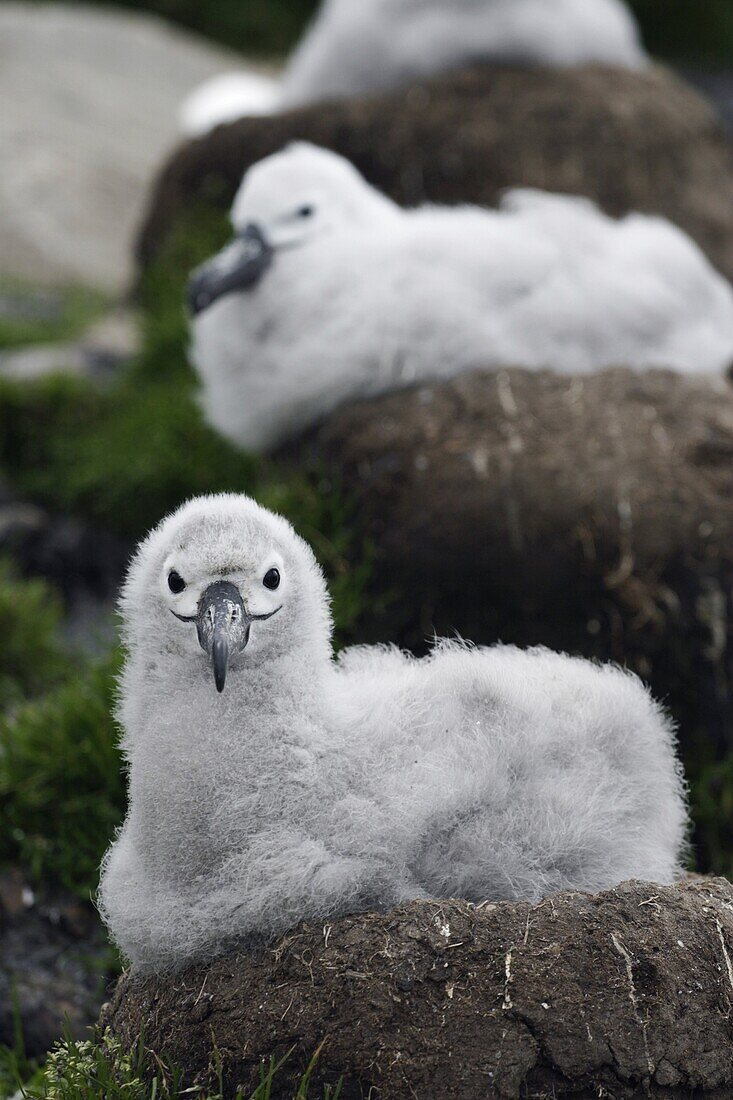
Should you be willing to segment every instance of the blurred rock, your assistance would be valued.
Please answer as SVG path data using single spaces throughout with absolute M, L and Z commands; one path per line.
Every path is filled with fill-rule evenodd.
M 141 341 L 138 318 L 131 310 L 119 307 L 102 316 L 91 325 L 83 335 L 81 342 L 91 371 L 105 372 L 123 365 L 136 356 L 141 351 Z
M 201 81 L 238 63 L 235 56 L 171 28 L 155 17 L 79 4 L 0 3 L 0 102 L 0 153 L 4 170 L 0 179 L 0 272 L 41 282 L 70 280 L 113 292 L 126 288 L 130 273 L 129 245 L 151 175 L 176 137 L 179 101 Z
M 0 377 L 21 381 L 31 381 L 50 375 L 59 373 L 85 377 L 98 383 L 113 379 L 120 369 L 134 357 L 140 349 L 140 337 L 137 319 L 131 311 L 118 307 L 92 324 L 77 342 L 69 343 L 43 343 L 0 351 Z
M 733 1040 L 729 1023 L 732 984 L 730 954 L 733 949 L 733 887 L 720 879 L 664 887 L 632 882 L 600 895 L 559 894 L 538 905 L 499 903 L 476 908 L 459 901 L 414 903 L 382 915 L 368 913 L 318 925 L 302 924 L 272 949 L 257 955 L 230 956 L 179 975 L 143 980 L 124 976 L 100 1020 L 130 1049 L 142 1033 L 147 1050 L 184 1071 L 187 1083 L 214 1084 L 219 1070 L 228 1096 L 239 1086 L 247 1097 L 259 1084 L 261 1064 L 285 1059 L 270 1095 L 290 1099 L 312 1056 L 319 1052 L 309 1089 L 318 1095 L 342 1079 L 341 1100 L 377 1095 L 382 1099 L 538 1100 L 651 1097 L 703 1096 L 717 1100 L 733 1095 Z
M 63 292 L 58 288 L 45 287 L 9 286 L 0 286 L 0 321 L 20 321 L 36 324 L 46 325 L 60 322 L 65 314 L 66 304 Z
M 92 652 L 104 651 L 116 638 L 115 604 L 120 585 L 132 548 L 125 541 L 71 517 L 53 515 L 36 505 L 18 498 L 14 491 L 0 482 L 0 554 L 9 554 L 26 575 L 42 576 L 53 584 L 63 596 L 67 611 L 64 627 L 67 638 Z
M 402 92 L 372 99 L 330 103 L 273 117 L 240 120 L 181 147 L 165 166 L 154 189 L 138 246 L 140 263 L 147 265 L 188 208 L 203 200 L 228 208 L 246 167 L 299 138 L 333 149 L 351 159 L 370 182 L 404 204 L 469 202 L 493 206 L 503 190 L 516 185 L 588 195 L 615 216 L 633 210 L 665 215 L 690 233 L 724 273 L 733 276 L 733 157 L 714 109 L 685 83 L 660 66 L 641 73 L 597 67 L 562 70 L 507 68 L 477 68 L 427 81 Z
M 86 360 L 82 348 L 72 344 L 36 344 L 6 352 L 0 352 L 0 377 L 20 381 L 34 381 L 45 376 L 60 373 L 78 376 L 84 376 L 88 373 Z
M 583 378 L 517 370 L 468 374 L 448 382 L 423 385 L 338 409 L 295 451 L 300 464 L 307 455 L 333 469 L 363 533 L 375 549 L 373 614 L 389 598 L 388 610 L 371 625 L 370 640 L 395 640 L 421 652 L 433 634 L 459 634 L 478 643 L 537 644 L 627 664 L 646 678 L 679 719 L 685 747 L 730 748 L 733 731 L 733 390 L 725 379 L 690 378 L 664 371 L 637 373 L 619 368 Z
M 62 893 L 49 892 L 38 895 L 28 886 L 20 872 L 7 870 L 0 873 L 0 1043 L 14 1047 L 14 1012 L 19 1014 L 26 1054 L 30 1057 L 42 1057 L 67 1028 L 74 1037 L 83 1038 L 99 1011 L 113 960 L 96 911 L 91 904 Z

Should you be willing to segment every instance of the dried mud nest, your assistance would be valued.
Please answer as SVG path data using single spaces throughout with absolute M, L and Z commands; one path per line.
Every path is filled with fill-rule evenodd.
M 216 1060 L 227 1090 L 243 1085 L 245 1095 L 260 1082 L 260 1062 L 292 1052 L 278 1078 L 274 1096 L 289 1097 L 314 1052 L 321 1048 L 311 1086 L 313 1095 L 341 1079 L 343 1098 L 495 1100 L 572 1098 L 622 1100 L 639 1097 L 728 1099 L 733 1093 L 733 887 L 721 879 L 693 881 L 670 888 L 632 882 L 600 895 L 559 894 L 538 905 L 503 903 L 474 907 L 461 902 L 415 902 L 383 915 L 370 913 L 336 920 L 324 926 L 303 924 L 273 948 L 258 955 L 237 954 L 172 977 L 139 981 L 123 976 L 101 1020 L 125 1044 L 134 1044 L 142 1030 L 147 1048 L 185 1069 L 187 1081 L 204 1082 Z
M 666 371 L 635 372 L 618 368 L 585 378 L 516 369 L 468 374 L 448 382 L 426 384 L 340 408 L 294 449 L 299 462 L 325 464 L 354 506 L 354 521 L 374 549 L 373 594 L 363 640 L 399 642 L 420 653 L 433 636 L 457 633 L 477 643 L 537 644 L 628 665 L 643 677 L 678 718 L 684 751 L 709 757 L 729 751 L 733 719 L 733 388 L 725 378 L 686 377 Z

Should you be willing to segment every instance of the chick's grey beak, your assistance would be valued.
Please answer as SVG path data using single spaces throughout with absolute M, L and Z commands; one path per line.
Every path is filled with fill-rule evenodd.
M 197 315 L 225 295 L 254 287 L 271 265 L 274 251 L 260 228 L 255 224 L 250 224 L 241 232 L 221 251 L 194 271 L 190 279 L 188 289 L 188 305 L 192 316 Z
M 204 591 L 199 602 L 196 622 L 199 644 L 212 661 L 217 692 L 223 692 L 231 656 L 235 656 L 245 648 L 249 640 L 251 618 L 247 615 L 240 592 L 234 584 L 222 581 L 212 584 Z

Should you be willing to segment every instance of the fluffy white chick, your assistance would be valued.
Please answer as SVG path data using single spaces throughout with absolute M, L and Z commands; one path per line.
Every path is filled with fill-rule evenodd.
M 525 190 L 509 192 L 500 210 L 426 206 L 406 211 L 371 187 L 348 161 L 331 152 L 300 142 L 256 164 L 246 174 L 231 211 L 236 240 L 194 274 L 189 292 L 193 317 L 191 357 L 202 381 L 204 409 L 212 425 L 242 448 L 265 451 L 304 429 L 345 400 L 372 395 L 421 379 L 449 377 L 467 369 L 511 365 L 581 374 L 617 364 L 634 368 L 663 367 L 689 372 L 722 371 L 733 360 L 733 290 L 683 232 L 663 219 L 633 214 L 617 222 L 586 199 Z
M 511 62 L 562 67 L 598 62 L 628 68 L 641 68 L 647 61 L 634 18 L 623 0 L 326 0 L 290 59 L 279 82 L 246 71 L 218 76 L 204 83 L 185 101 L 181 111 L 181 128 L 195 135 L 231 119 L 304 105 L 325 99 L 385 91 L 409 85 L 412 81 L 477 62 Z
M 129 771 L 129 810 L 124 826 L 103 863 L 99 907 L 120 950 L 140 970 L 170 969 L 240 944 L 260 943 L 305 919 L 324 919 L 364 909 L 384 909 L 415 898 L 538 899 L 560 889 L 599 891 L 631 877 L 667 883 L 676 878 L 686 830 L 686 808 L 671 725 L 638 680 L 616 667 L 603 667 L 543 650 L 481 649 L 444 641 L 422 661 L 390 648 L 357 648 L 333 660 L 328 595 L 313 553 L 285 521 L 243 496 L 223 495 L 193 500 L 160 524 L 137 549 L 120 601 L 128 656 L 120 687 L 120 719 Z
M 279 98 L 280 107 L 296 106 L 323 99 L 379 92 L 408 85 L 411 81 L 476 62 L 516 62 L 563 67 L 595 62 L 639 69 L 647 62 L 634 18 L 623 0 L 325 0 L 310 30 L 290 60 L 283 77 Z

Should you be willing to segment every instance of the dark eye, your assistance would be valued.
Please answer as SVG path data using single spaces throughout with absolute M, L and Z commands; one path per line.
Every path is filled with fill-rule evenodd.
M 180 594 L 186 587 L 186 583 L 180 575 L 179 573 L 174 570 L 168 574 L 168 587 L 173 594 Z
M 279 587 L 281 578 L 278 569 L 274 568 L 270 568 L 263 579 L 263 583 L 265 587 L 271 590 L 275 590 Z
M 301 218 L 309 218 L 315 213 L 315 209 L 311 204 L 306 204 L 298 208 L 296 215 Z

